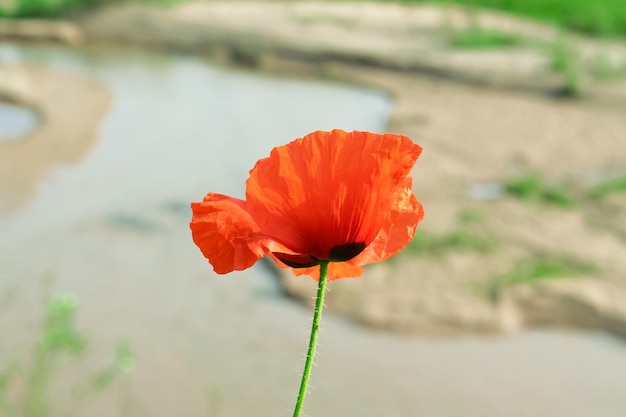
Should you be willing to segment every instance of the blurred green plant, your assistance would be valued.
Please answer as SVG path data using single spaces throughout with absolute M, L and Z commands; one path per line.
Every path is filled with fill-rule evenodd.
M 574 65 L 574 64 L 578 59 L 578 55 L 575 49 L 571 43 L 562 39 L 554 43 L 550 44 L 551 60 L 550 65 L 553 70 L 559 72 L 564 72 Z
M 593 199 L 598 200 L 604 198 L 609 195 L 614 193 L 621 192 L 626 192 L 626 174 L 618 177 L 607 180 L 594 186 L 589 192 L 589 196 Z
M 73 10 L 81 6 L 86 6 L 96 4 L 97 0 L 0 0 L 0 16 L 5 17 L 50 17 L 57 16 L 64 12 Z
M 593 61 L 583 64 L 579 50 L 571 39 L 563 34 L 555 41 L 547 41 L 486 29 L 480 26 L 476 9 L 469 8 L 467 13 L 471 24 L 463 29 L 454 29 L 451 25 L 447 24 L 447 35 L 449 43 L 454 47 L 468 49 L 489 49 L 522 46 L 540 50 L 547 55 L 551 70 L 562 75 L 562 83 L 558 93 L 564 97 L 579 97 L 583 94 L 585 77 L 600 81 L 619 79 L 626 77 L 626 67 L 622 64 L 610 61 L 607 52 L 598 54 Z
M 70 297 L 60 297 L 52 300 L 48 306 L 42 336 L 35 348 L 33 360 L 33 365 L 29 374 L 22 412 L 24 417 L 43 417 L 50 414 L 49 405 L 48 390 L 52 381 L 55 364 L 63 353 L 77 356 L 83 353 L 86 346 L 86 340 L 84 336 L 76 331 L 74 323 L 77 306 L 76 301 Z
M 12 402 L 7 399 L 8 394 L 8 390 L 10 387 L 10 382 L 14 379 L 16 374 L 19 370 L 18 364 L 14 363 L 10 363 L 4 370 L 0 372 L 0 415 L 9 416 L 14 415 L 15 411 L 15 406 Z
M 92 388 L 95 390 L 101 390 L 106 388 L 111 385 L 114 380 L 120 375 L 131 371 L 134 366 L 134 356 L 129 346 L 124 343 L 120 343 L 116 348 L 116 353 L 113 362 L 108 365 L 97 374 L 95 376 L 92 381 Z
M 469 207 L 460 210 L 457 216 L 457 221 L 459 228 L 446 233 L 436 234 L 430 233 L 420 228 L 418 228 L 413 240 L 407 245 L 406 250 L 402 253 L 424 256 L 440 256 L 452 252 L 463 252 L 488 253 L 496 249 L 499 243 L 497 239 L 489 234 L 484 227 L 487 217 L 485 213 L 478 209 Z
M 78 302 L 71 296 L 60 296 L 52 299 L 48 304 L 41 335 L 33 350 L 32 360 L 28 369 L 13 361 L 0 375 L 0 416 L 49 417 L 55 415 L 51 405 L 51 390 L 61 369 L 61 365 L 69 364 L 63 360 L 71 357 L 78 361 L 84 354 L 88 345 L 87 337 L 77 330 L 75 324 Z M 130 348 L 124 343 L 118 345 L 114 359 L 92 377 L 87 385 L 74 390 L 74 400 L 85 400 L 105 389 L 119 376 L 132 368 L 134 360 Z M 11 390 L 13 397 L 8 396 Z M 76 365 L 73 360 L 70 365 Z
M 473 208 L 463 208 L 458 214 L 457 219 L 459 223 L 463 225 L 476 224 L 482 224 L 486 222 L 487 218 L 487 214 L 479 209 Z
M 543 281 L 549 280 L 578 278 L 598 272 L 600 268 L 592 262 L 571 257 L 572 256 L 542 256 L 544 257 L 531 258 L 517 262 L 511 270 L 503 274 L 493 278 L 486 284 L 479 285 L 479 290 L 496 302 L 503 288 L 513 285 L 526 284 L 532 284 Z
M 582 85 L 583 77 L 583 69 L 578 50 L 574 47 L 572 43 L 564 39 L 562 39 L 548 46 L 548 51 L 551 67 L 554 71 L 563 74 L 563 81 L 561 94 L 568 97 L 577 97 L 582 95 L 583 91 Z
M 448 35 L 449 42 L 453 47 L 468 49 L 484 49 L 501 48 L 514 46 L 518 46 L 522 44 L 522 40 L 519 36 L 491 30 L 487 30 L 477 26 L 471 26 L 467 28 L 459 30 L 451 30 Z
M 563 28 L 599 36 L 626 36 L 626 9 L 624 0 L 429 0 L 429 2 L 446 3 L 454 3 L 469 6 L 497 10 L 528 17 L 556 25 Z M 427 0 L 401 0 L 408 3 L 421 3 Z
M 329 15 L 324 15 L 299 14 L 291 16 L 291 17 L 294 22 L 305 25 L 321 24 L 325 24 L 347 28 L 354 26 L 354 21 L 345 17 Z
M 471 233 L 467 231 L 458 230 L 442 234 L 435 235 L 419 229 L 414 238 L 407 247 L 407 253 L 435 256 L 457 251 L 466 251 L 482 253 L 487 253 L 496 248 L 497 242 L 494 238 L 490 238 Z
M 82 8 L 116 2 L 121 2 L 124 0 L 0 0 L 0 17 L 56 17 L 69 12 Z M 170 5 L 175 3 L 180 0 L 139 0 L 141 1 L 166 5 Z
M 526 202 L 536 202 L 549 205 L 555 205 L 566 208 L 571 208 L 576 206 L 576 201 L 565 187 L 547 186 L 540 175 L 536 173 L 533 173 L 528 175 L 513 179 L 507 182 L 504 187 L 506 193 L 519 199 Z

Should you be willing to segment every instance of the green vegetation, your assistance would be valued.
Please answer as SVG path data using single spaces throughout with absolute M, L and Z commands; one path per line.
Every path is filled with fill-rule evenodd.
M 505 184 L 505 190 L 508 194 L 526 202 L 536 202 L 551 205 L 555 205 L 566 208 L 570 208 L 576 206 L 576 201 L 565 188 L 561 187 L 551 186 L 546 185 L 539 174 L 531 174 L 511 180 Z
M 480 288 L 492 299 L 496 301 L 503 287 L 520 284 L 531 284 L 548 280 L 575 278 L 594 273 L 599 270 L 598 266 L 591 262 L 564 256 L 556 257 L 541 257 L 533 259 L 528 259 L 519 262 L 508 272 L 492 279 L 486 286 Z
M 564 36 L 554 42 L 550 42 L 482 28 L 477 22 L 473 22 L 467 29 L 448 29 L 448 41 L 454 47 L 466 49 L 490 49 L 520 46 L 540 50 L 548 57 L 550 66 L 554 72 L 561 74 L 562 78 L 562 84 L 558 93 L 564 97 L 580 97 L 583 93 L 583 81 L 587 76 L 591 79 L 602 81 L 620 79 L 626 77 L 626 67 L 618 62 L 611 62 L 607 53 L 599 54 L 591 63 L 583 64 L 579 50 L 572 41 Z M 472 14 L 469 19 L 473 19 Z
M 554 42 L 546 42 L 481 28 L 475 13 L 479 8 L 489 8 L 529 17 L 555 24 L 566 30 L 580 31 L 593 35 L 626 37 L 626 3 L 622 0 L 448 0 L 438 0 L 439 3 L 458 3 L 469 7 L 467 13 L 471 23 L 469 28 L 458 30 L 449 29 L 448 39 L 451 45 L 458 48 L 473 49 L 486 49 L 522 46 L 540 49 L 549 57 L 551 68 L 562 76 L 562 84 L 556 92 L 561 97 L 575 98 L 583 95 L 583 82 L 586 77 L 596 80 L 607 80 L 623 78 L 626 74 L 626 68 L 622 65 L 610 62 L 607 56 L 600 56 L 589 65 L 583 65 L 579 51 L 568 39 L 562 38 Z M 406 2 L 420 2 L 420 0 L 402 0 Z
M 0 0 L 0 17 L 54 17 L 85 7 L 100 5 L 113 1 L 122 1 L 120 0 Z M 167 5 L 175 2 L 178 0 L 142 0 L 144 1 Z
M 88 345 L 87 337 L 76 329 L 75 321 L 78 304 L 74 298 L 65 296 L 52 299 L 48 306 L 40 339 L 34 347 L 31 362 L 27 368 L 15 362 L 0 368 L 0 416 L 47 417 L 60 415 L 52 409 L 50 392 L 59 376 L 68 365 L 76 365 L 85 352 Z M 68 394 L 75 400 L 77 405 L 104 390 L 119 376 L 132 368 L 134 360 L 130 349 L 124 344 L 120 344 L 112 361 L 82 385 L 68 389 Z M 64 416 L 71 415 L 65 411 Z
M 426 1 L 444 3 L 453 3 L 468 6 L 498 10 L 535 19 L 557 25 L 563 28 L 601 36 L 626 36 L 626 8 L 623 0 L 398 0 L 407 3 L 421 3 Z M 55 16 L 70 11 L 79 7 L 105 3 L 108 0 L 2 0 L 0 4 L 0 16 Z M 145 0 L 168 4 L 177 0 Z
M 569 42 L 563 39 L 552 45 L 550 49 L 551 62 L 551 66 L 554 71 L 561 72 L 565 72 L 578 63 L 579 59 L 578 53 L 573 45 Z
M 440 3 L 454 3 L 463 5 L 497 10 L 528 17 L 556 25 L 565 29 L 601 36 L 626 36 L 626 9 L 624 0 L 434 0 Z M 420 3 L 426 0 L 400 0 L 409 3 Z
M 459 223 L 464 225 L 475 224 L 482 224 L 486 222 L 488 216 L 484 212 L 474 208 L 465 208 L 459 212 L 457 219 Z
M 486 253 L 491 251 L 497 246 L 497 242 L 492 238 L 487 238 L 464 231 L 453 231 L 445 234 L 435 235 L 418 229 L 414 239 L 407 247 L 408 252 L 423 255 L 440 255 L 452 251 L 468 251 L 482 253 Z
M 522 41 L 521 38 L 517 36 L 500 32 L 483 29 L 478 26 L 473 26 L 466 29 L 452 31 L 449 35 L 449 40 L 452 46 L 468 49 L 484 49 L 508 47 L 521 45 Z
M 418 228 L 413 240 L 408 245 L 404 254 L 413 254 L 423 256 L 440 256 L 452 252 L 463 252 L 488 253 L 497 248 L 498 240 L 485 231 L 484 225 L 487 219 L 485 213 L 475 208 L 465 208 L 458 213 L 457 220 L 459 228 L 450 232 L 439 234 L 433 234 Z
M 345 27 L 347 28 L 353 26 L 354 22 L 347 18 L 339 16 L 325 15 L 320 15 L 301 14 L 297 15 L 293 15 L 292 18 L 297 23 L 305 25 L 320 24 L 326 24 L 336 26 Z
M 599 184 L 592 188 L 589 193 L 590 197 L 597 200 L 605 197 L 608 195 L 618 192 L 626 192 L 626 174 L 606 181 Z
M 64 12 L 71 11 L 81 6 L 94 5 L 98 0 L 12 0 L 0 2 L 0 16 L 13 17 L 56 16 Z
M 548 46 L 548 54 L 551 62 L 551 66 L 554 71 L 563 74 L 564 78 L 562 90 L 563 95 L 573 97 L 582 95 L 582 84 L 583 72 L 580 58 L 578 50 L 567 40 L 562 39 L 557 42 Z
M 585 191 L 579 187 L 575 188 L 564 186 L 546 185 L 540 174 L 533 173 L 510 180 L 504 184 L 505 193 L 524 202 L 558 206 L 565 208 L 572 208 L 580 204 L 588 204 L 590 199 L 597 202 L 610 195 L 617 193 L 626 193 L 626 174 L 609 179 L 603 182 L 599 183 Z

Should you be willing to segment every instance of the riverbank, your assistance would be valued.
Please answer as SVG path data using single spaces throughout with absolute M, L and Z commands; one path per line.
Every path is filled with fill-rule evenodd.
M 544 45 L 560 42 L 560 33 L 546 26 L 493 13 L 470 15 L 459 9 L 390 4 L 218 2 L 189 2 L 165 9 L 143 5 L 117 5 L 77 16 L 69 24 L 81 34 L 72 38 L 90 44 L 130 44 L 195 53 L 226 65 L 233 64 L 271 72 L 282 72 L 374 87 L 390 93 L 396 101 L 387 130 L 410 136 L 426 149 L 414 172 L 414 189 L 426 209 L 426 221 L 420 226 L 424 239 L 393 261 L 369 268 L 362 280 L 337 280 L 328 296 L 328 309 L 374 327 L 427 334 L 446 334 L 464 332 L 497 333 L 538 326 L 598 329 L 622 336 L 626 336 L 626 233 L 623 225 L 624 199 L 619 192 L 600 201 L 591 199 L 587 192 L 599 183 L 625 172 L 626 82 L 618 77 L 609 84 L 593 79 L 594 65 L 602 56 L 616 69 L 626 62 L 623 43 L 568 37 L 578 51 L 575 74 L 552 71 L 552 57 Z M 506 48 L 467 50 L 451 46 L 449 35 L 477 25 L 484 29 L 495 30 L 533 41 Z M 534 173 L 549 188 L 570 193 L 575 202 L 568 206 L 537 199 L 523 202 L 519 194 L 507 192 L 506 184 Z M 280 273 L 280 282 L 287 294 L 309 302 L 313 282 Z M 523 278 L 506 278 L 540 265 L 557 272 Z M 496 194 L 484 193 L 495 183 Z M 94 126 L 94 120 L 84 119 L 84 123 Z M 581 96 L 576 99 L 563 99 L 568 95 Z M 439 241 L 439 250 L 429 249 Z M 57 40 L 61 36 L 39 36 Z
M 60 71 L 55 71 L 34 66 L 0 64 L 0 101 L 8 101 L 34 110 L 40 117 L 39 125 L 25 137 L 16 140 L 0 143 L 0 217 L 18 209 L 35 194 L 38 185 L 54 166 L 76 162 L 81 159 L 96 140 L 100 123 L 110 104 L 111 96 L 107 89 L 93 80 Z

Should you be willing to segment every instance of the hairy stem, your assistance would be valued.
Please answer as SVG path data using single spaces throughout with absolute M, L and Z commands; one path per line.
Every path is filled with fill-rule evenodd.
M 293 415 L 293 417 L 299 417 L 303 405 L 307 390 L 308 383 L 311 372 L 314 357 L 315 353 L 321 317 L 323 308 L 324 298 L 328 272 L 328 262 L 320 262 L 320 274 L 316 299 L 316 302 L 311 331 L 308 350 L 303 374 L 296 404 Z

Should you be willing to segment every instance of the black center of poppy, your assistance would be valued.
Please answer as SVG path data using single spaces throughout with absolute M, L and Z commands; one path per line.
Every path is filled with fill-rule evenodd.
M 277 252 L 273 252 L 274 256 L 286 265 L 293 268 L 307 268 L 315 266 L 319 264 L 319 261 L 313 258 L 311 258 L 305 255 L 296 255 Z
M 352 242 L 347 244 L 337 245 L 330 249 L 329 257 L 329 261 L 334 262 L 342 262 L 347 261 L 355 257 L 359 254 L 364 250 L 366 246 L 365 242 Z

